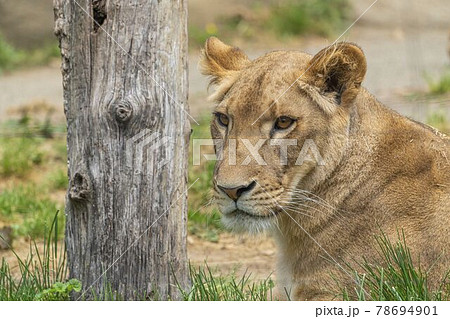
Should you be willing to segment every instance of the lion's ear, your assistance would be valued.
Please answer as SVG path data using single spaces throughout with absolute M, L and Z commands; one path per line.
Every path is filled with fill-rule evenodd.
M 241 69 L 250 63 L 249 59 L 243 51 L 236 47 L 232 47 L 225 44 L 215 37 L 211 37 L 206 41 L 204 49 L 201 51 L 200 68 L 202 74 L 210 76 L 210 84 L 217 85 L 216 92 L 213 97 L 216 101 L 222 95 L 225 90 L 229 89 L 236 79 Z
M 323 49 L 312 58 L 305 73 L 305 82 L 318 88 L 320 92 L 324 94 L 328 93 L 335 96 L 337 103 L 341 105 L 348 105 L 355 99 L 359 91 L 362 82 L 366 73 L 367 66 L 365 56 L 362 50 L 356 45 L 351 43 L 341 42 Z

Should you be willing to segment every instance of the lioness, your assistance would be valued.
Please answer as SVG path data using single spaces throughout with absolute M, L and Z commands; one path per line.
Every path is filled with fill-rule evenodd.
M 431 286 L 450 266 L 449 260 L 450 244 L 450 142 L 448 137 L 430 127 L 401 116 L 383 105 L 361 85 L 366 72 L 366 60 L 363 52 L 357 45 L 350 43 L 339 43 L 324 49 L 314 56 L 298 51 L 282 51 L 272 52 L 252 61 L 239 48 L 228 46 L 212 36 L 205 44 L 200 63 L 203 74 L 208 75 L 216 88 L 211 98 L 217 102 L 211 126 L 212 137 L 217 140 L 216 151 L 219 158 L 214 171 L 214 196 L 223 216 L 223 223 L 232 230 L 254 232 L 268 230 L 274 234 L 279 250 L 277 274 L 278 288 L 289 293 L 289 298 L 302 300 L 331 299 L 336 296 L 330 285 L 330 274 L 334 273 L 338 280 L 350 285 L 354 279 L 344 266 L 363 256 L 376 261 L 375 235 L 384 232 L 391 240 L 396 240 L 398 233 L 403 231 L 412 254 L 425 270 L 429 270 Z M 311 146 L 305 151 L 304 144 Z

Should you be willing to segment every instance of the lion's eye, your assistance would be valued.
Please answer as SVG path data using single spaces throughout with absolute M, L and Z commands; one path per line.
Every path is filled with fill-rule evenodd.
M 295 121 L 295 120 L 289 117 L 285 116 L 282 116 L 278 118 L 275 123 L 275 129 L 279 130 L 283 130 L 289 128 Z
M 222 113 L 217 113 L 216 116 L 218 123 L 223 126 L 226 127 L 229 125 L 229 120 L 228 116 Z

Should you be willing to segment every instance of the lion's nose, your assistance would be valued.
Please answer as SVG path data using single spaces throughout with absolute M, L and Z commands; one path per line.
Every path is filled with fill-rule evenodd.
M 257 182 L 253 181 L 248 185 L 246 186 L 242 185 L 234 188 L 228 188 L 218 185 L 219 188 L 224 192 L 232 199 L 235 201 L 239 200 L 238 199 L 242 194 L 251 190 L 255 187 L 256 183 Z

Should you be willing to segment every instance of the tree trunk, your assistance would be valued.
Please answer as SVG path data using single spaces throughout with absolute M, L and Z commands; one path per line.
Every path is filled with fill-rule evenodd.
M 64 94 L 64 105 L 68 129 L 69 186 L 66 208 L 66 241 L 70 276 L 83 282 L 84 298 L 92 298 L 92 292 L 102 295 L 109 291 L 116 291 L 124 299 L 179 299 L 176 282 L 186 289 L 188 282 L 186 239 L 187 197 L 187 162 L 190 126 L 187 116 L 187 5 L 185 0 L 54 0 L 56 25 L 55 32 L 60 41 Z

